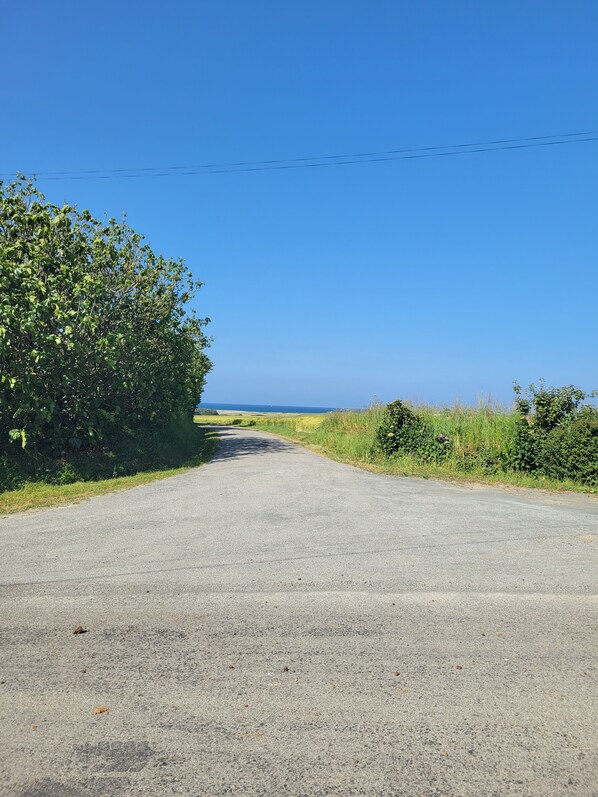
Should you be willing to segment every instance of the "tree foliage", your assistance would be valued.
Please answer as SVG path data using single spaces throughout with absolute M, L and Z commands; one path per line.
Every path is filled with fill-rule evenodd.
M 31 182 L 21 179 L 0 187 L 0 446 L 57 452 L 67 449 L 99 446 L 119 435 L 165 425 L 181 414 L 190 416 L 199 400 L 210 363 L 204 349 L 209 344 L 203 329 L 209 319 L 199 319 L 185 308 L 202 283 L 195 281 L 183 262 L 158 255 L 125 223 L 112 219 L 102 222 L 68 204 L 61 207 L 49 203 Z

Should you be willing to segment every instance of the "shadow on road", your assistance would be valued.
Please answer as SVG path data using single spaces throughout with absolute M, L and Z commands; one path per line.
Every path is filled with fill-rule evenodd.
M 220 445 L 212 461 L 227 459 L 234 459 L 246 456 L 285 452 L 293 449 L 293 445 L 284 441 L 273 437 L 269 438 L 248 436 L 239 436 L 226 427 L 220 427 L 218 431 L 218 436 L 220 440 Z

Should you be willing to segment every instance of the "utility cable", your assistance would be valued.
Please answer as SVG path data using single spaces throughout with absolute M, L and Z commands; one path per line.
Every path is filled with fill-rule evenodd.
M 538 136 L 515 139 L 504 139 L 461 144 L 334 155 L 294 158 L 276 160 L 244 161 L 225 163 L 209 163 L 196 165 L 118 169 L 98 169 L 78 171 L 44 172 L 34 173 L 35 178 L 41 180 L 69 180 L 135 178 L 181 176 L 298 169 L 429 158 L 509 150 L 524 149 L 598 141 L 598 131 L 584 131 L 586 132 Z M 3 177 L 14 177 L 14 174 L 4 174 Z

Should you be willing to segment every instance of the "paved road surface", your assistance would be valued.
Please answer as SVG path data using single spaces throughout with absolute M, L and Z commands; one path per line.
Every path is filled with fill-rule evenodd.
M 2 601 L 0 794 L 12 797 L 73 797 L 115 795 L 261 795 L 439 797 L 509 795 L 585 797 L 598 794 L 597 616 L 598 502 L 590 498 L 474 488 L 370 474 L 336 463 L 263 433 L 229 429 L 212 464 L 157 483 L 75 505 L 0 519 Z M 89 632 L 75 636 L 71 630 L 80 624 Z

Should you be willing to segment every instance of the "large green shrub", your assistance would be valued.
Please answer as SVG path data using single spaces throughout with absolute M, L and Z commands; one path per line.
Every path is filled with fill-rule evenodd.
M 514 470 L 540 474 L 559 479 L 569 478 L 591 485 L 598 483 L 598 411 L 594 406 L 580 404 L 589 395 L 573 385 L 556 388 L 547 388 L 541 380 L 539 386 L 531 385 L 524 394 L 519 385 L 515 385 L 516 400 L 515 407 L 518 416 L 509 463 Z
M 598 485 L 598 410 L 589 406 L 581 409 L 574 419 L 553 429 L 542 442 L 540 457 L 541 470 L 547 476 L 559 479 L 570 478 L 591 485 Z
M 378 444 L 384 453 L 388 456 L 402 453 L 409 454 L 424 462 L 441 461 L 446 458 L 451 449 L 450 439 L 444 434 L 435 435 L 430 425 L 408 407 L 400 399 L 388 404 L 384 414 L 376 432 L 376 437 Z
M 200 285 L 181 262 L 156 255 L 141 237 L 123 222 L 95 220 L 90 213 L 67 205 L 59 207 L 48 202 L 30 182 L 21 179 L 9 185 L 0 184 L 0 450 L 19 448 L 44 454 L 101 446 L 121 435 L 134 435 L 144 428 L 161 428 L 182 416 L 191 416 L 200 397 L 210 363 L 204 350 L 208 342 L 202 329 L 207 321 L 186 311 L 186 306 Z

